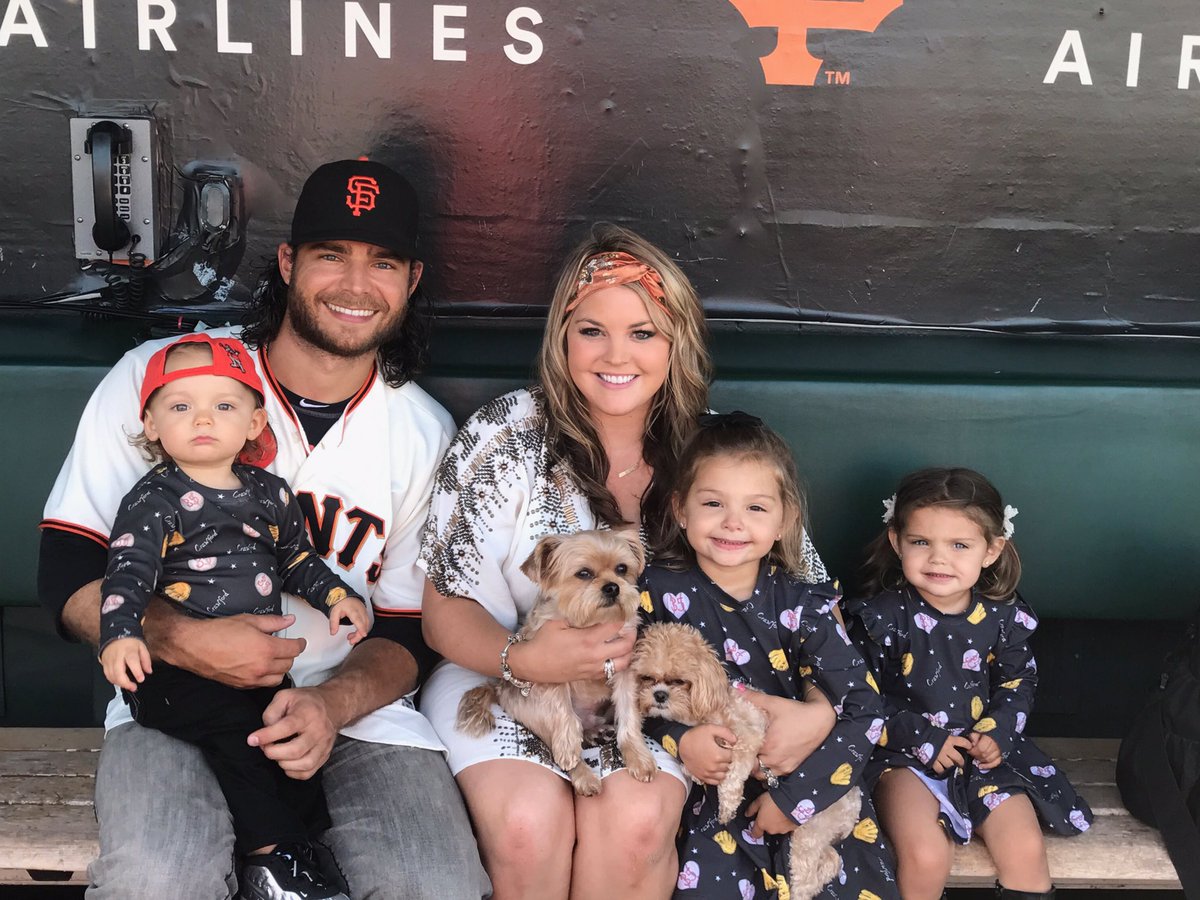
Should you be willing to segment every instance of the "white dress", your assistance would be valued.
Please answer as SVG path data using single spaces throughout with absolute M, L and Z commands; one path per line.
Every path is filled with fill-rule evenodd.
M 519 569 L 540 539 L 548 534 L 571 533 L 596 527 L 595 518 L 564 462 L 551 463 L 546 446 L 544 420 L 532 391 L 521 389 L 497 398 L 476 412 L 464 425 L 448 449 L 437 474 L 419 564 L 442 595 L 468 597 L 480 603 L 506 631 L 515 631 L 536 600 L 536 586 Z M 444 660 L 435 670 L 421 691 L 421 711 L 429 719 L 448 750 L 448 763 L 455 774 L 478 762 L 500 759 L 527 759 L 567 777 L 553 762 L 543 742 L 496 707 L 497 728 L 480 738 L 469 737 L 454 726 L 461 694 L 484 681 L 486 676 Z M 601 778 L 625 766 L 615 743 L 586 749 L 584 756 Z M 687 783 L 676 760 L 647 738 L 660 769 Z

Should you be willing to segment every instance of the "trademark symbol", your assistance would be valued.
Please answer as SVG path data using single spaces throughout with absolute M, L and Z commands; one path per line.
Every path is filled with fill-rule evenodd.
M 851 75 L 850 71 L 826 71 L 827 84 L 849 85 L 851 80 Z

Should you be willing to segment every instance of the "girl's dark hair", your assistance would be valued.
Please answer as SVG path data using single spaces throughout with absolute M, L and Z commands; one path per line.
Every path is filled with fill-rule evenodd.
M 411 380 L 424 369 L 428 362 L 432 306 L 419 282 L 408 302 L 401 330 L 397 337 L 381 346 L 377 355 L 381 377 L 392 387 L 398 387 Z M 268 346 L 278 334 L 286 314 L 289 286 L 282 276 L 277 257 L 272 257 L 259 278 L 242 321 L 241 341 L 254 348 Z
M 807 519 L 806 505 L 791 449 L 783 439 L 759 420 L 740 412 L 721 416 L 703 416 L 701 426 L 686 445 L 678 461 L 671 489 L 671 511 L 662 524 L 660 537 L 654 545 L 654 559 L 676 569 L 695 565 L 695 553 L 679 523 L 678 511 L 692 488 L 701 465 L 708 460 L 719 457 L 731 457 L 740 461 L 760 462 L 774 469 L 785 511 L 792 521 L 785 526 L 781 539 L 775 542 L 768 558 L 788 572 L 805 580 L 811 580 L 804 552 L 804 530 Z
M 988 543 L 1003 536 L 1005 506 L 998 491 L 982 474 L 966 468 L 928 468 L 907 475 L 902 479 L 895 496 L 892 519 L 883 532 L 868 545 L 866 561 L 862 570 L 862 596 L 872 596 L 887 590 L 900 590 L 905 584 L 901 563 L 891 543 L 890 533 L 902 534 L 913 511 L 929 507 L 942 507 L 960 511 L 980 526 Z M 982 571 L 977 587 L 987 599 L 1003 602 L 1013 599 L 1021 573 L 1021 565 L 1016 546 L 1010 538 L 1005 544 L 997 560 Z

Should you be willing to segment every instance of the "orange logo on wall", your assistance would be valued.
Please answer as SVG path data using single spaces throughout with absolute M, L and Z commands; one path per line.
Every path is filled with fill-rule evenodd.
M 823 62 L 808 52 L 807 41 L 809 29 L 847 30 L 873 32 L 888 15 L 904 4 L 902 0 L 729 0 L 743 17 L 749 27 L 775 27 L 778 33 L 777 48 L 760 60 L 767 83 L 785 85 L 813 85 Z
M 375 209 L 375 200 L 381 191 L 375 178 L 367 176 L 356 175 L 349 178 L 347 185 L 347 191 L 346 204 L 355 216 L 360 216 L 363 211 L 369 211 Z

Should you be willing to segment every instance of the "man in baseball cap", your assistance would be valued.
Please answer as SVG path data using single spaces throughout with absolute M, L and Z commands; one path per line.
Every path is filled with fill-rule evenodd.
M 372 607 L 373 629 L 355 648 L 331 635 L 325 618 L 302 602 L 284 599 L 284 614 L 192 619 L 153 603 L 143 626 L 152 656 L 209 678 L 243 688 L 274 685 L 289 674 L 296 687 L 280 690 L 263 714 L 263 727 L 246 737 L 289 777 L 305 779 L 321 767 L 332 826 L 322 837 L 356 896 L 481 898 L 490 892 L 461 799 L 433 729 L 406 699 L 435 660 L 421 638 L 420 602 L 424 575 L 415 565 L 435 469 L 455 429 L 448 413 L 410 380 L 426 356 L 427 320 L 420 291 L 419 202 L 405 177 L 375 160 L 346 159 L 317 167 L 301 189 L 289 237 L 260 281 L 240 332 L 261 375 L 265 406 L 277 446 L 262 466 L 288 480 L 302 505 L 314 548 Z M 229 867 L 234 839 L 221 793 L 194 748 L 134 723 L 119 695 L 110 703 L 96 792 L 102 854 L 90 869 L 89 898 L 232 897 L 237 889 Z M 38 591 L 65 636 L 96 643 L 107 540 L 120 497 L 148 468 L 126 436 L 140 431 L 138 386 L 161 342 L 150 342 L 127 353 L 96 389 L 45 509 Z M 305 897 L 303 885 L 266 892 L 243 883 L 238 898 Z M 169 783 L 176 788 L 169 810 L 152 786 Z
M 279 246 L 275 265 L 260 282 L 254 311 L 246 320 L 243 335 L 249 342 L 278 344 L 281 334 L 299 339 L 294 349 L 312 349 L 345 359 L 358 359 L 357 374 L 366 374 L 360 365 L 378 353 L 388 381 L 407 382 L 424 359 L 427 339 L 427 315 L 418 288 L 423 269 L 418 253 L 419 203 L 414 189 L 402 175 L 379 163 L 362 159 L 328 163 L 318 168 L 305 183 L 293 216 L 290 241 Z M 301 270 L 299 291 L 292 282 L 295 269 Z

